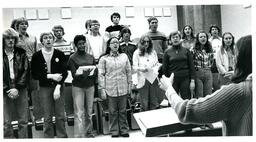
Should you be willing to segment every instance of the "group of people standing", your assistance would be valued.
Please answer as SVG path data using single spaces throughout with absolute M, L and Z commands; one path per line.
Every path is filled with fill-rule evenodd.
M 72 94 L 74 114 L 74 137 L 94 137 L 92 123 L 93 104 L 95 95 L 108 102 L 108 107 L 110 116 L 109 125 L 110 132 L 112 137 L 129 137 L 129 129 L 126 112 L 127 100 L 130 94 L 136 89 L 138 93 L 142 111 L 150 110 L 160 108 L 160 104 L 165 97 L 165 92 L 158 87 L 160 75 L 170 76 L 174 72 L 173 88 L 183 99 L 187 99 L 203 97 L 210 94 L 220 87 L 213 88 L 214 80 L 217 80 L 217 84 L 225 85 L 230 83 L 235 67 L 237 52 L 236 52 L 234 36 L 230 32 L 224 33 L 222 37 L 219 36 L 220 30 L 216 25 L 210 27 L 210 35 L 202 30 L 194 36 L 192 27 L 188 25 L 184 26 L 181 34 L 179 31 L 172 32 L 168 38 L 163 33 L 158 31 L 158 19 L 154 17 L 148 18 L 149 31 L 141 36 L 138 43 L 133 43 L 130 38 L 131 34 L 131 30 L 127 27 L 119 24 L 120 18 L 120 13 L 113 13 L 110 18 L 114 24 L 106 28 L 105 36 L 99 33 L 100 23 L 96 20 L 90 20 L 86 21 L 85 26 L 88 31 L 84 34 L 75 36 L 73 42 L 66 41 L 62 36 L 65 34 L 64 29 L 61 25 L 54 26 L 51 32 L 42 33 L 39 38 L 40 44 L 37 44 L 37 39 L 26 32 L 28 26 L 28 21 L 24 18 L 15 19 L 11 27 L 3 32 L 3 61 L 4 123 L 4 138 L 14 138 L 11 123 L 15 118 L 19 121 L 19 138 L 26 138 L 27 134 L 26 129 L 28 121 L 28 96 L 32 97 L 33 105 L 42 104 L 44 123 L 44 137 L 49 138 L 54 138 L 54 126 L 51 118 L 55 115 L 56 136 L 62 138 L 68 137 L 65 126 L 65 96 L 62 94 L 67 86 L 63 85 L 66 82 L 72 83 Z M 12 115 L 15 109 L 17 112 L 17 119 Z M 213 74 L 217 72 L 218 76 L 216 79 Z M 217 70 L 213 71 L 216 65 Z M 67 78 L 72 78 L 69 82 Z

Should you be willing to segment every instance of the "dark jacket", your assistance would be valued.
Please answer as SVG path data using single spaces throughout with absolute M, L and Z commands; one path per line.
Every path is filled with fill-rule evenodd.
M 26 51 L 25 50 L 18 47 L 15 47 L 14 50 L 14 55 L 13 60 L 14 66 L 13 64 L 14 72 L 14 76 L 15 76 L 13 81 L 11 81 L 10 77 L 10 73 L 8 57 L 3 49 L 3 91 L 5 92 L 10 89 L 13 88 L 19 89 L 26 88 L 28 83 L 29 75 L 29 64 L 28 59 L 26 55 Z
M 40 86 L 49 87 L 54 87 L 58 84 L 62 85 L 67 76 L 67 71 L 66 66 L 65 57 L 64 53 L 58 50 L 54 49 L 51 61 L 51 74 L 57 73 L 61 73 L 63 78 L 62 79 L 60 82 L 55 81 L 51 79 L 47 79 L 47 65 L 42 53 L 42 50 L 41 50 L 37 52 L 32 56 L 31 67 L 32 76 L 35 80 L 39 80 L 39 84 Z

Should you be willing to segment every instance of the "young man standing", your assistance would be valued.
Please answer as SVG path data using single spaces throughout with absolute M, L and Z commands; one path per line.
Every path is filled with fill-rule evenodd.
M 23 49 L 16 46 L 18 39 L 18 33 L 14 30 L 10 28 L 3 32 L 3 85 L 4 119 L 4 138 L 14 138 L 13 130 L 11 122 L 14 120 L 14 114 L 16 115 L 18 122 L 18 138 L 28 138 L 27 126 L 28 120 L 28 106 L 27 85 L 29 73 L 29 64 L 28 59 L 26 55 L 26 51 Z
M 131 32 L 129 28 L 123 28 L 121 31 L 120 36 L 121 34 L 121 41 L 120 45 L 121 51 L 127 55 L 129 60 L 132 66 L 132 60 L 133 54 L 137 48 L 136 44 L 132 42 L 131 42 L 130 38 L 131 34 Z
M 101 35 L 99 31 L 100 25 L 100 23 L 96 20 L 91 20 L 90 27 L 91 27 L 90 30 L 90 34 L 87 34 L 86 36 L 87 40 L 88 48 L 86 52 L 89 54 L 93 55 L 96 61 L 96 64 L 98 64 L 99 57 L 103 54 L 105 53 L 106 49 L 106 41 L 105 41 L 103 36 Z
M 67 62 L 69 58 L 72 53 L 74 53 L 74 49 L 71 42 L 66 41 L 63 37 L 65 33 L 64 30 L 64 28 L 60 25 L 55 25 L 52 29 L 53 32 L 55 37 L 56 37 L 56 38 L 53 45 L 54 48 L 59 50 L 63 52 L 64 52 Z
M 220 48 L 222 44 L 222 37 L 219 36 L 220 32 L 220 28 L 216 25 L 211 25 L 209 32 L 211 36 L 210 35 L 209 41 L 211 44 L 213 49 L 214 57 L 214 62 L 211 69 L 213 78 L 213 91 L 215 91 L 219 89 L 220 88 L 218 76 L 218 72 L 216 64 L 216 50 L 217 52 Z
M 111 20 L 113 24 L 113 25 L 108 26 L 105 31 L 106 42 L 109 38 L 114 37 L 118 37 L 119 40 L 120 36 L 120 32 L 124 27 L 123 25 L 119 25 L 120 19 L 121 17 L 119 13 L 115 12 L 111 15 Z
M 64 96 L 62 95 L 63 91 L 63 83 L 67 76 L 67 72 L 65 62 L 65 57 L 64 53 L 60 51 L 53 48 L 54 39 L 54 35 L 50 32 L 40 34 L 40 41 L 44 47 L 42 49 L 34 54 L 32 58 L 31 65 L 31 69 L 32 75 L 34 79 L 39 80 L 40 90 L 39 88 L 40 100 L 43 104 L 44 120 L 44 138 L 54 138 L 54 127 L 52 117 L 55 116 L 56 124 L 55 122 L 56 130 L 56 134 L 58 138 L 67 138 L 67 133 L 65 127 L 65 115 L 64 100 Z
M 18 31 L 19 37 L 18 46 L 19 46 L 25 50 L 29 61 L 29 67 L 31 63 L 32 56 L 35 52 L 39 50 L 37 45 L 37 41 L 36 37 L 31 35 L 27 33 L 27 29 L 29 26 L 28 20 L 23 17 L 16 19 L 15 26 L 17 33 Z M 43 116 L 42 115 L 41 103 L 39 99 L 38 89 L 39 89 L 38 81 L 34 80 L 31 75 L 31 73 L 28 74 L 30 74 L 29 77 L 30 75 L 28 90 L 28 97 L 30 97 L 32 101 L 30 105 L 33 105 L 33 111 L 34 119 L 37 121 L 41 120 Z
M 65 64 L 67 67 L 67 63 L 68 61 L 70 56 L 74 53 L 74 49 L 71 42 L 66 41 L 63 36 L 65 35 L 64 28 L 60 25 L 55 25 L 52 29 L 53 32 L 56 39 L 55 40 L 53 44 L 53 48 L 59 50 L 63 52 L 65 56 Z M 65 110 L 67 117 L 69 117 L 73 116 L 74 112 L 73 106 L 72 89 L 72 76 L 70 71 L 68 71 L 68 76 L 66 80 L 64 82 L 64 87 L 65 105 Z
M 159 63 L 162 63 L 163 59 L 163 56 L 164 52 L 167 48 L 167 39 L 165 35 L 161 32 L 160 32 L 157 30 L 158 26 L 158 19 L 154 17 L 149 17 L 151 18 L 148 18 L 149 27 L 150 31 L 145 34 L 147 35 L 152 39 L 154 51 L 155 50 L 157 53 Z

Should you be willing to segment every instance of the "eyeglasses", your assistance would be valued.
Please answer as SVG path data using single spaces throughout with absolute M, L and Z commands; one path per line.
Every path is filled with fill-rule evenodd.
M 10 40 L 11 39 L 15 39 L 15 37 L 13 36 L 6 36 L 5 39 Z
M 110 44 L 119 44 L 119 42 L 110 42 Z
M 148 40 L 144 40 L 143 39 L 142 44 L 149 43 L 151 42 Z
M 100 24 L 91 24 L 91 26 L 100 26 Z

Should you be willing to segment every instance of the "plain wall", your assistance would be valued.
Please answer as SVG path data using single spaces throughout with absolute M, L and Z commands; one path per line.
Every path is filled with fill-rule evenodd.
M 222 5 L 221 8 L 221 13 L 222 29 L 222 33 L 227 32 L 231 32 L 234 36 L 236 41 L 241 37 L 247 35 L 252 34 L 252 29 L 251 25 L 252 21 L 251 12 L 251 7 L 247 7 L 243 5 Z
M 59 7 L 43 8 L 48 9 L 49 13 L 49 20 L 29 20 L 29 24 L 28 33 L 37 36 L 38 39 L 41 32 L 51 31 L 51 30 L 54 25 L 62 25 L 64 28 L 66 34 L 63 36 L 67 40 L 73 40 L 74 35 L 85 33 L 85 21 L 88 19 L 95 19 L 99 21 L 100 25 L 100 33 L 103 35 L 107 26 L 111 25 L 112 23 L 110 19 L 110 15 L 114 12 L 120 13 L 121 17 L 120 24 L 126 25 L 130 25 L 130 27 L 132 34 L 132 38 L 139 38 L 143 34 L 149 30 L 148 27 L 147 17 L 144 16 L 144 8 L 147 7 L 139 6 L 134 6 L 134 14 L 135 12 L 134 18 L 126 18 L 125 13 L 125 6 L 115 6 L 111 7 L 71 7 L 72 15 L 72 19 L 61 19 L 61 8 Z M 177 30 L 177 17 L 176 6 L 154 6 L 154 8 L 161 7 L 168 7 L 171 9 L 172 17 L 158 17 L 159 23 L 158 30 L 166 34 L 166 37 L 171 32 Z M 3 8 L 3 25 L 4 29 L 9 27 L 12 20 L 14 16 L 14 8 Z M 24 10 L 27 8 L 18 8 Z M 36 9 L 41 9 L 39 8 L 33 8 Z

